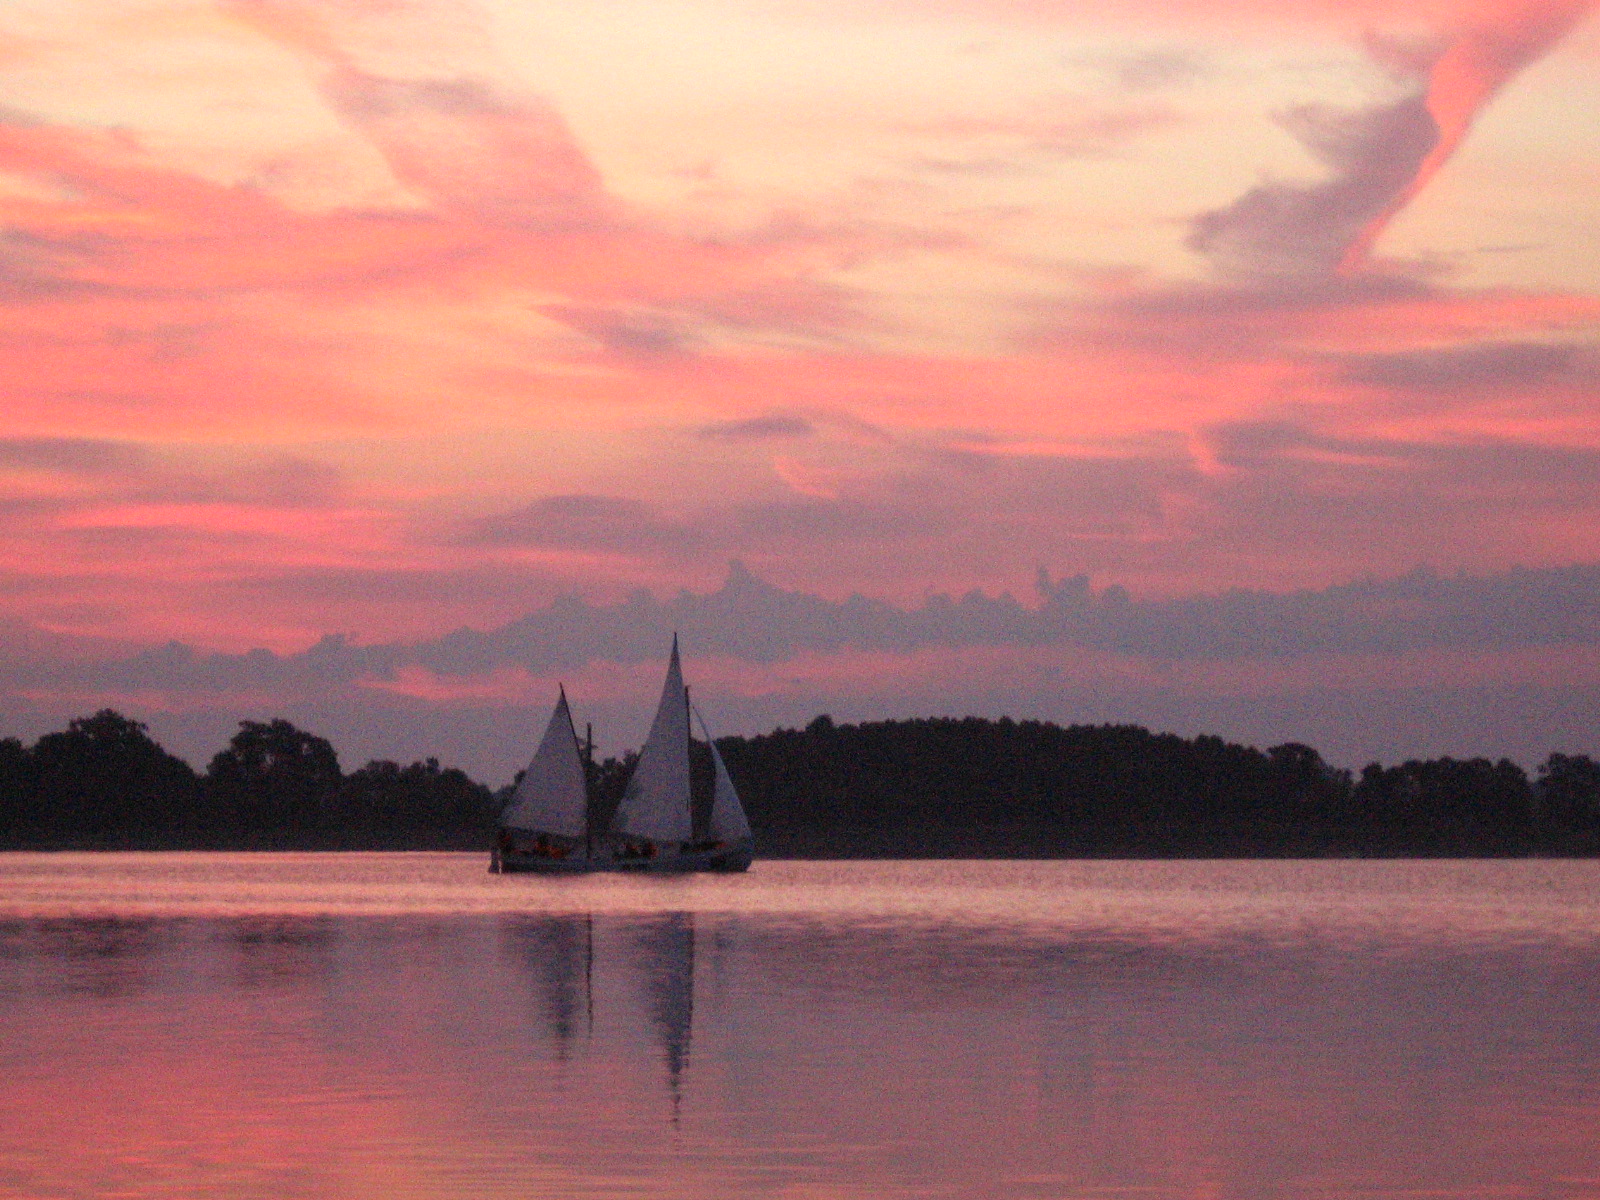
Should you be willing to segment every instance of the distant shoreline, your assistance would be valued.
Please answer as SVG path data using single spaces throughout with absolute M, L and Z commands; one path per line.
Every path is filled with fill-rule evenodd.
M 1272 854 L 1215 855 L 1202 853 L 1136 854 L 1015 854 L 849 853 L 828 854 L 760 853 L 758 847 L 756 862 L 1085 862 L 1228 862 L 1473 861 L 1596 861 L 1600 856 L 1590 853 L 1533 852 L 1518 854 L 1470 853 Z M 334 847 L 311 845 L 248 846 L 136 845 L 52 845 L 48 846 L 8 845 L 0 848 L 0 854 L 85 855 L 151 854 L 331 854 L 481 854 L 487 864 L 490 847 L 390 846 Z
M 1587 858 L 1600 855 L 1600 764 L 1583 755 L 1551 754 L 1533 778 L 1509 759 L 1443 759 L 1367 766 L 1358 774 L 1329 766 L 1310 746 L 1291 742 L 1262 750 L 1204 735 L 1190 739 L 1133 726 L 1057 726 L 1046 722 L 940 718 L 837 725 L 824 714 L 805 727 L 716 742 L 754 830 L 758 858 L 795 861 L 978 860 L 1106 861 Z M 0 738 L 0 849 L 65 850 L 379 851 L 436 850 L 487 853 L 510 789 L 497 792 L 432 759 L 403 766 L 378 760 L 346 773 L 330 743 L 283 720 L 247 722 L 201 774 L 157 744 L 141 724 L 106 709 L 30 746 Z M 589 827 L 608 829 L 636 760 L 629 754 L 588 766 Z M 707 827 L 713 776 L 709 747 L 695 742 L 690 753 L 695 825 Z

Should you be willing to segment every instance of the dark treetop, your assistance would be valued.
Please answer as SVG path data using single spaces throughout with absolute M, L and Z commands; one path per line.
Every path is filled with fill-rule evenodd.
M 1442 759 L 1365 767 L 1358 776 L 1327 766 L 1313 748 L 1292 743 L 1262 751 L 1206 736 L 1189 739 L 1132 726 L 1058 726 L 1028 720 L 932 719 L 837 725 L 823 715 L 804 728 L 718 742 L 750 816 L 760 854 L 769 857 L 1180 857 L 1369 855 L 1478 856 L 1600 854 L 1600 765 L 1581 755 L 1551 754 L 1532 780 L 1512 761 Z M 510 788 L 495 792 L 432 759 L 404 766 L 376 760 L 346 775 L 331 744 L 284 721 L 247 722 L 201 774 L 160 747 L 141 724 L 107 709 L 27 745 L 0 738 L 0 848 L 485 849 Z M 634 765 L 632 754 L 591 765 L 592 822 L 603 828 Z M 697 810 L 702 822 L 709 802 L 710 753 L 696 743 Z

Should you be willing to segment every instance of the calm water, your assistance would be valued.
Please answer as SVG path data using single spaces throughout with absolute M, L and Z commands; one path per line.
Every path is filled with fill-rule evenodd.
M 481 855 L 0 855 L 0 1197 L 611 1197 L 1241 1197 L 1600 1197 L 1600 866 L 1568 863 L 1046 864 L 758 864 L 749 877 L 667 880 L 488 877 Z

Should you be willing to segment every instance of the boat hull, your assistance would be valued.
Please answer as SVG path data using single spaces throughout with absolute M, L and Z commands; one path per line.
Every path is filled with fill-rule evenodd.
M 734 846 L 657 855 L 649 858 L 593 857 L 572 856 L 560 859 L 512 850 L 498 850 L 491 856 L 490 873 L 523 873 L 553 875 L 571 875 L 599 873 L 654 874 L 715 873 L 738 873 L 748 870 L 753 860 L 752 849 L 746 846 Z

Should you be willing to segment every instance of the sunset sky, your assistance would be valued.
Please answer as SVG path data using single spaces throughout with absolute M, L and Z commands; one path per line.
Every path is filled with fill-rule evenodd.
M 529 754 L 559 681 L 609 750 L 641 741 L 673 628 L 712 726 L 744 734 L 808 720 L 968 713 L 1141 723 L 1256 742 L 1309 741 L 1341 765 L 1418 755 L 1600 753 L 1600 8 L 1590 0 L 1168 0 L 6 0 L 0 22 L 0 733 L 31 737 L 104 705 L 130 713 L 199 765 L 242 719 L 284 715 L 332 738 L 346 759 L 435 755 L 501 784 Z

